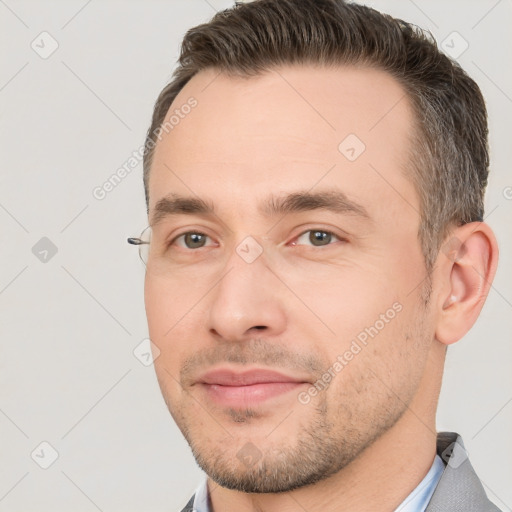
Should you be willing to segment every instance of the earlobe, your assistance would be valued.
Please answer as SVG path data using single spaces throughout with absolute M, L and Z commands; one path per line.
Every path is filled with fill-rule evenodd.
M 465 335 L 475 322 L 486 299 L 496 271 L 498 256 L 497 242 L 491 228 L 483 222 L 474 222 L 456 228 L 442 247 L 438 256 L 437 264 L 441 267 L 440 276 L 444 280 L 443 293 L 439 302 L 441 306 L 438 315 L 438 323 L 436 329 L 436 339 L 442 343 L 448 345 L 457 341 Z

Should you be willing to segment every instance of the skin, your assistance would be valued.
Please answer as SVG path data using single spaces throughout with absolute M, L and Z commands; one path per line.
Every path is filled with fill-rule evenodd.
M 294 66 L 275 69 L 255 78 L 234 78 L 209 69 L 198 74 L 183 89 L 169 110 L 173 111 L 193 96 L 199 105 L 157 144 L 150 176 L 150 222 L 157 202 L 170 193 L 207 200 L 215 206 L 215 215 L 191 213 L 167 215 L 155 225 L 145 284 L 145 298 L 150 337 L 161 353 L 154 363 L 162 393 L 173 417 L 206 473 L 213 511 L 268 512 L 344 510 L 394 510 L 420 482 L 433 464 L 436 440 L 435 413 L 441 382 L 446 346 L 460 339 L 473 325 L 487 295 L 497 264 L 497 244 L 486 223 L 473 223 L 453 229 L 449 236 L 461 242 L 449 255 L 441 250 L 431 277 L 430 302 L 425 306 L 428 278 L 418 238 L 420 200 L 405 172 L 411 150 L 409 137 L 414 125 L 412 110 L 401 86 L 383 71 L 359 68 L 318 68 Z M 220 366 L 238 371 L 256 368 L 275 369 L 302 380 L 299 388 L 257 404 L 230 408 L 213 402 L 197 382 L 200 373 Z M 258 209 L 271 193 L 277 197 L 297 192 L 341 191 L 364 208 L 369 217 L 317 208 L 267 217 Z M 398 303 L 402 309 L 306 405 L 297 399 L 350 347 L 353 339 Z M 337 148 L 348 134 L 356 134 L 367 148 L 355 161 L 349 161 Z M 245 262 L 236 249 L 250 235 L 263 251 L 252 263 Z M 207 235 L 204 247 L 188 249 L 181 234 L 195 231 Z M 317 246 L 307 230 L 334 232 L 328 244 Z M 249 466 L 239 454 L 252 449 L 256 462 Z M 164 240 L 174 240 L 171 246 L 164 250 Z

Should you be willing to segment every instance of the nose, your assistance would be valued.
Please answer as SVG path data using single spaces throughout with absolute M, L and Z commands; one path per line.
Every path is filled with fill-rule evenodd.
M 256 336 L 274 337 L 282 334 L 286 327 L 285 295 L 282 284 L 267 264 L 264 254 L 249 264 L 235 253 L 230 259 L 226 268 L 227 272 L 215 288 L 212 294 L 209 312 L 209 330 L 211 334 L 226 341 L 240 341 Z

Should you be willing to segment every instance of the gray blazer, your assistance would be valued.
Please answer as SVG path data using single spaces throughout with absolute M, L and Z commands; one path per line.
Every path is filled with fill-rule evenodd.
M 443 460 L 446 467 L 425 512 L 501 512 L 494 504 L 489 501 L 483 487 L 467 457 L 461 437 L 457 433 L 442 432 L 437 435 L 437 453 Z M 193 512 L 194 495 L 181 512 Z

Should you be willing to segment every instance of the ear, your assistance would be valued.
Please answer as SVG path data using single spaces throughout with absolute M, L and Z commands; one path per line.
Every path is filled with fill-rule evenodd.
M 438 323 L 436 329 L 436 339 L 446 345 L 452 344 L 462 338 L 469 330 L 475 322 L 481 310 L 489 292 L 496 271 L 498 259 L 498 248 L 494 234 L 489 226 L 483 222 L 474 222 L 466 224 L 455 229 L 451 232 L 441 249 L 436 263 L 441 281 L 439 288 L 441 293 L 437 296 Z

